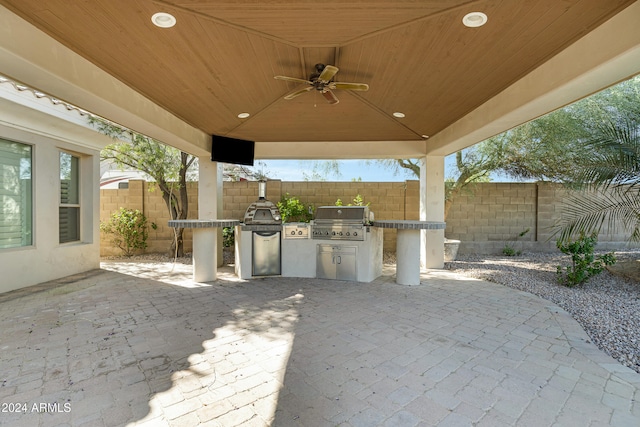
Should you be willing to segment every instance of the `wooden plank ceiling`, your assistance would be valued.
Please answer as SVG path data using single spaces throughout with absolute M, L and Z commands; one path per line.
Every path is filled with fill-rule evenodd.
M 323 1 L 251 0 L 0 0 L 0 3 L 85 58 L 192 125 L 208 133 L 262 141 L 408 141 L 434 135 L 492 97 L 616 13 L 634 1 L 630 0 L 491 0 L 479 1 L 457 0 L 327 0 Z M 275 74 L 307 79 L 316 63 L 332 64 L 340 68 L 334 81 L 368 83 L 369 92 L 334 91 L 341 102 L 330 106 L 319 92 L 311 91 L 289 101 L 282 97 L 301 86 L 274 78 Z M 464 14 L 479 10 L 488 16 L 487 25 L 469 29 L 461 24 Z M 152 25 L 151 16 L 157 12 L 169 12 L 178 19 L 173 28 L 163 29 Z M 396 111 L 406 114 L 402 120 L 391 115 Z M 237 118 L 242 112 L 251 113 L 248 119 Z

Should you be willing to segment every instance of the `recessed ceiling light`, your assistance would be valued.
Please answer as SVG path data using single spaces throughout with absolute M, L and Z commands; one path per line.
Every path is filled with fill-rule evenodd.
M 250 115 L 250 113 L 244 112 L 243 113 L 239 113 L 237 117 L 241 119 L 244 119 L 249 117 Z
M 404 118 L 405 116 L 405 114 L 401 112 L 394 112 L 393 115 L 394 117 L 399 118 Z
M 154 25 L 163 28 L 168 28 L 172 27 L 176 24 L 177 20 L 174 16 L 168 13 L 162 12 L 158 12 L 153 15 L 151 19 Z
M 420 136 L 424 139 L 428 139 L 430 137 L 427 135 L 422 135 Z
M 487 15 L 481 12 L 472 12 L 465 15 L 462 20 L 463 24 L 468 27 L 479 27 L 485 24 L 488 20 Z

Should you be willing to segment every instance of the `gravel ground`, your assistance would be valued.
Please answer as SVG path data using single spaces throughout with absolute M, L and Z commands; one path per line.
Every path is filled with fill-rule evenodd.
M 456 261 L 446 263 L 445 268 L 466 276 L 485 280 L 529 292 L 556 304 L 571 314 L 582 326 L 597 346 L 623 364 L 640 373 L 640 282 L 629 280 L 606 271 L 590 279 L 582 286 L 571 288 L 559 285 L 556 276 L 556 269 L 558 265 L 568 266 L 571 260 L 566 254 L 526 253 L 515 257 L 480 255 L 457 256 Z M 174 262 L 174 258 L 161 254 L 147 254 L 129 258 L 111 257 L 105 259 L 133 262 L 139 261 Z M 621 262 L 640 259 L 640 251 L 616 251 L 616 259 Z M 234 263 L 233 251 L 224 250 L 224 264 Z M 383 262 L 387 264 L 395 264 L 395 254 L 385 252 Z M 192 264 L 191 253 L 176 259 L 177 263 Z
M 640 373 L 640 283 L 614 274 L 606 270 L 590 279 L 582 286 L 571 288 L 558 284 L 556 270 L 558 265 L 567 266 L 571 264 L 569 256 L 561 254 L 528 253 L 515 257 L 479 255 L 458 256 L 455 261 L 446 263 L 445 268 L 466 276 L 485 280 L 529 292 L 554 303 L 570 313 L 582 326 L 597 346 L 621 363 Z M 618 263 L 640 259 L 640 251 L 615 252 Z

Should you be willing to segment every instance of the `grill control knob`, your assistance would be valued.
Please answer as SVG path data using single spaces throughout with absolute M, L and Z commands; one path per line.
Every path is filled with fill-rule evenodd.
M 343 232 L 342 231 L 338 233 L 340 237 L 341 236 L 343 235 Z
M 295 235 L 295 231 L 291 231 L 290 235 L 291 233 L 291 235 Z
M 346 236 L 350 236 L 350 232 L 346 232 Z
M 298 233 L 298 235 L 302 235 L 303 234 L 301 230 L 299 230 Z
M 334 231 L 331 233 L 334 237 L 336 234 L 336 232 Z
M 358 233 L 354 231 L 353 234 L 353 236 L 357 236 L 358 234 Z

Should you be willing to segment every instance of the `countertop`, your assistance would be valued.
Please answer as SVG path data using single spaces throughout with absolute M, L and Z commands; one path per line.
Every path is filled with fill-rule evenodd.
M 216 228 L 233 227 L 240 224 L 239 220 L 229 219 L 187 219 L 185 220 L 169 220 L 168 225 L 173 228 Z
M 446 229 L 446 222 L 428 221 L 406 220 L 376 220 L 371 224 L 375 227 L 385 228 L 400 229 L 417 229 L 415 230 L 428 229 L 434 230 L 441 229 Z

